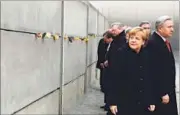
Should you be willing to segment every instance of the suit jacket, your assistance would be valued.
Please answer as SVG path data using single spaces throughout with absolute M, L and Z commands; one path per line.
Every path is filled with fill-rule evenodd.
M 173 55 L 172 48 L 170 53 L 163 39 L 155 32 L 154 32 L 151 37 L 146 48 L 147 48 L 150 54 L 151 60 L 151 68 L 153 75 L 152 77 L 154 78 L 154 84 L 157 96 L 160 97 L 164 96 L 165 94 L 169 94 L 173 92 L 175 88 L 175 60 Z
M 97 62 L 96 67 L 97 68 L 101 69 L 100 64 L 101 62 L 102 64 L 105 60 L 105 56 L 108 44 L 105 43 L 103 38 L 99 41 L 97 55 L 98 53 L 98 58 Z
M 125 31 L 122 31 L 120 34 L 114 37 L 113 36 L 113 41 L 111 42 L 109 50 L 106 52 L 105 60 L 108 60 L 108 65 L 110 64 L 114 54 L 116 54 L 116 53 L 118 49 L 118 48 L 123 47 L 126 43 L 126 38 Z M 104 80 L 104 84 L 107 84 L 105 85 L 104 85 L 106 90 L 106 92 L 108 92 L 109 82 L 111 79 L 110 66 L 109 66 L 105 68 L 104 71 L 104 77 L 105 75 Z
M 113 36 L 113 40 L 110 47 L 109 51 L 107 53 L 107 60 L 111 61 L 109 60 L 112 60 L 109 58 L 113 57 L 110 55 L 114 55 L 112 54 L 118 50 L 118 48 L 123 47 L 126 43 L 126 36 L 125 31 L 122 31 L 118 36 L 114 37 Z
M 175 68 L 175 61 L 172 50 L 172 48 L 170 53 L 165 43 L 163 39 L 155 32 L 154 32 L 151 37 L 147 45 L 147 49 L 150 54 L 150 65 L 153 81 L 153 87 L 154 85 L 153 91 L 155 92 L 153 92 L 156 102 L 156 109 L 153 115 L 178 115 L 177 105 L 175 87 L 175 73 L 176 75 Z M 167 104 L 162 104 L 161 99 L 162 96 L 166 95 L 167 94 L 168 94 L 170 98 L 170 102 Z

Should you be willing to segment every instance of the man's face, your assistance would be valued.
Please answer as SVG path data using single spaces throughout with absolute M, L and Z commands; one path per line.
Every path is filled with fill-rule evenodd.
M 127 32 L 126 36 L 126 40 L 130 39 L 129 38 L 129 34 Z
M 151 28 L 150 24 L 143 24 L 141 27 L 146 30 L 148 34 L 150 34 L 150 30 Z
M 171 37 L 174 31 L 174 24 L 172 20 L 169 20 L 165 21 L 165 23 L 160 27 L 159 28 L 159 32 L 163 37 L 167 38 Z
M 116 25 L 114 25 L 111 29 L 111 34 L 112 32 L 113 36 L 117 36 L 118 35 L 123 31 L 123 28 L 120 28 Z
M 109 44 L 110 43 L 111 43 L 113 39 L 111 38 L 108 39 L 106 36 L 104 39 L 105 43 Z
M 107 30 L 109 31 L 107 32 L 110 32 L 111 34 L 112 30 L 111 28 Z

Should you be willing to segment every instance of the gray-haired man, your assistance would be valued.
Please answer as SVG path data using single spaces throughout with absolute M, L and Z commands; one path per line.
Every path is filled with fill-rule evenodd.
M 126 36 L 124 28 L 124 25 L 121 23 L 118 22 L 111 24 L 111 30 L 110 28 L 112 35 L 113 33 L 113 43 L 112 41 L 111 46 L 109 51 L 109 55 L 111 55 L 111 53 L 115 51 L 119 48 L 123 46 L 125 43 L 126 45 Z
M 114 55 L 115 54 L 116 54 L 119 48 L 123 47 L 126 43 L 126 36 L 124 28 L 124 25 L 121 23 L 114 23 L 110 25 L 112 26 L 111 27 L 109 31 L 111 32 L 113 36 L 113 40 L 110 45 L 110 47 L 108 51 L 106 56 L 107 60 L 106 62 L 105 60 L 105 65 L 108 65 L 106 66 L 105 77 L 107 82 L 106 83 L 106 91 L 107 97 L 106 95 L 107 99 L 106 97 L 107 100 L 106 101 L 108 105 L 109 96 L 108 95 L 110 89 L 109 87 L 111 86 L 111 82 L 108 81 L 111 81 L 111 68 L 112 70 L 110 59 L 111 61 L 111 59 Z
M 141 27 L 146 30 L 147 33 L 150 37 L 151 33 L 151 25 L 149 21 L 142 21 L 139 25 L 139 27 Z M 145 47 L 147 45 L 149 37 L 148 38 L 145 43 Z
M 150 22 L 146 21 L 142 21 L 139 25 L 141 27 L 146 30 L 149 35 L 151 34 L 151 26 Z
M 148 43 L 147 48 L 151 56 L 150 61 L 151 68 L 152 72 L 153 82 L 154 89 L 153 87 L 154 95 L 155 100 L 156 98 L 156 106 L 155 115 L 178 115 L 177 108 L 176 96 L 175 87 L 175 60 L 173 54 L 173 50 L 172 52 L 171 46 L 168 40 L 171 37 L 174 30 L 173 25 L 173 19 L 168 16 L 162 16 L 157 19 L 155 24 L 156 30 L 152 35 Z
M 109 30 L 110 34 L 111 32 L 113 36 L 113 40 L 110 46 L 107 57 L 107 62 L 106 60 L 105 65 L 108 65 L 110 58 L 114 55 L 112 54 L 116 52 L 118 48 L 120 48 L 126 44 L 126 36 L 124 28 L 124 25 L 122 23 L 116 22 L 111 24 L 111 28 Z

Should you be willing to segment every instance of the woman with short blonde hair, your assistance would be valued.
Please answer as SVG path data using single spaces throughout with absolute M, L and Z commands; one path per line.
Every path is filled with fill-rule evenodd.
M 110 115 L 112 114 L 121 115 L 147 115 L 155 110 L 154 100 L 153 100 L 151 88 L 152 83 L 151 82 L 151 75 L 149 71 L 149 58 L 148 53 L 143 47 L 146 40 L 148 36 L 146 32 L 143 28 L 139 27 L 135 27 L 130 30 L 128 34 L 129 34 L 129 37 L 127 45 L 125 47 L 118 49 L 117 53 L 113 56 L 111 62 L 112 62 L 110 65 L 112 69 L 111 72 L 111 79 L 109 87 L 110 91 L 108 95 L 109 95 L 107 101 L 110 106 L 110 111 L 106 114 Z

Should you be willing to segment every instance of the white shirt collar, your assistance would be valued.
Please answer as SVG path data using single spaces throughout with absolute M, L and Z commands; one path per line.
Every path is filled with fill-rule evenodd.
M 108 52 L 111 45 L 111 42 L 108 44 L 107 50 Z
M 164 40 L 162 41 L 166 42 L 166 38 L 165 38 L 162 36 L 156 31 L 155 32 Z

